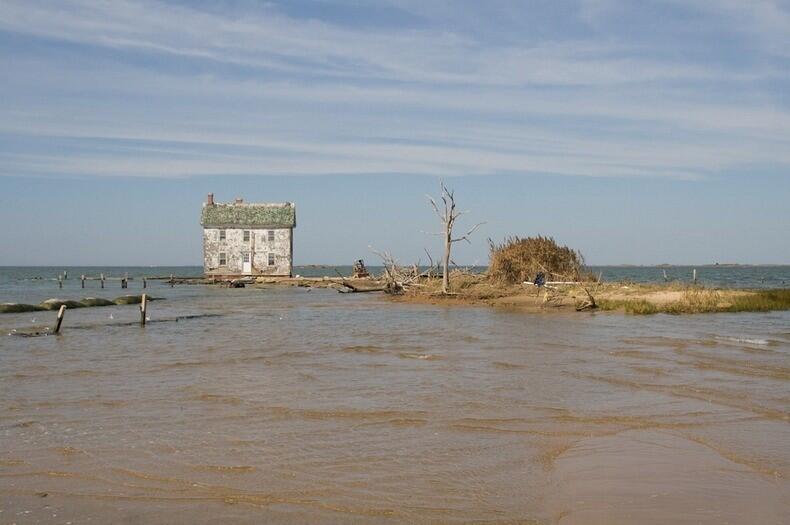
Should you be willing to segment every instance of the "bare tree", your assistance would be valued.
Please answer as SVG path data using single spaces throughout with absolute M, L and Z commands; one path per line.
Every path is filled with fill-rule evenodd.
M 439 218 L 443 226 L 443 231 L 436 234 L 444 236 L 444 252 L 442 264 L 443 270 L 442 293 L 446 294 L 449 293 L 449 269 L 452 244 L 463 240 L 469 243 L 469 236 L 479 227 L 485 223 L 478 223 L 461 237 L 453 238 L 453 230 L 456 220 L 468 211 L 457 211 L 454 196 L 454 191 L 447 188 L 441 180 L 440 185 L 442 206 L 440 207 L 435 199 L 430 196 L 427 196 L 431 205 Z

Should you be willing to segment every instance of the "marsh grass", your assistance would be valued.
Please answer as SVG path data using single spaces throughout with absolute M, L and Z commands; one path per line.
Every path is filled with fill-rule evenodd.
M 644 315 L 660 313 L 675 314 L 726 312 L 763 312 L 790 309 L 790 289 L 762 290 L 743 292 L 732 292 L 706 289 L 702 287 L 693 287 L 685 290 L 681 300 L 662 303 L 642 298 L 630 299 L 602 299 L 597 303 L 602 310 L 621 310 L 629 314 Z
M 599 309 L 607 311 L 614 311 L 621 310 L 628 314 L 647 315 L 661 312 L 660 311 L 657 305 L 644 299 L 622 300 L 606 299 L 602 299 L 597 301 Z
M 730 312 L 738 312 L 753 311 L 751 312 L 786 310 L 790 309 L 790 289 L 777 289 L 756 292 L 751 295 L 736 296 L 724 310 Z

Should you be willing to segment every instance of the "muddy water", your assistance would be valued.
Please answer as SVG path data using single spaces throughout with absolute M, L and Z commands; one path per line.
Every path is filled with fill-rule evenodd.
M 0 318 L 0 523 L 558 523 L 565 524 L 790 523 L 790 314 L 626 317 L 616 314 L 528 314 L 499 310 L 386 304 L 371 295 L 341 295 L 329 290 L 236 290 L 187 287 L 166 301 L 151 303 L 151 320 L 145 330 L 132 324 L 139 316 L 134 306 L 70 310 L 61 336 L 25 338 L 5 334 L 49 319 L 54 313 L 10 314 Z

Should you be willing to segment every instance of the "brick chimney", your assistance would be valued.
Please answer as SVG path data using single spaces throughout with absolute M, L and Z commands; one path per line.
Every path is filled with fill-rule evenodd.
M 235 200 L 235 204 L 238 205 L 240 205 L 244 203 L 243 198 L 238 198 L 238 196 Z
M 214 194 L 212 193 L 208 193 L 207 198 L 207 205 L 212 206 L 210 205 L 214 205 Z

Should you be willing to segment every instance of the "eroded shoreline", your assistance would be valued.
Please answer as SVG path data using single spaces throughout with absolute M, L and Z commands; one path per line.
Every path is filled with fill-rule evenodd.
M 790 289 L 741 289 L 713 288 L 691 283 L 675 282 L 659 284 L 643 284 L 623 282 L 554 284 L 540 287 L 527 283 L 519 285 L 504 285 L 492 284 L 481 274 L 463 274 L 454 277 L 450 294 L 441 293 L 439 278 L 425 279 L 412 285 L 401 294 L 385 294 L 388 300 L 397 303 L 423 304 L 453 306 L 485 306 L 511 308 L 534 312 L 599 310 L 639 314 L 669 313 L 674 314 L 733 312 L 756 312 L 790 310 Z M 351 284 L 354 292 L 378 291 L 387 284 L 382 279 L 320 278 L 300 278 L 258 278 L 252 285 L 257 287 L 276 286 L 290 286 L 343 289 Z

